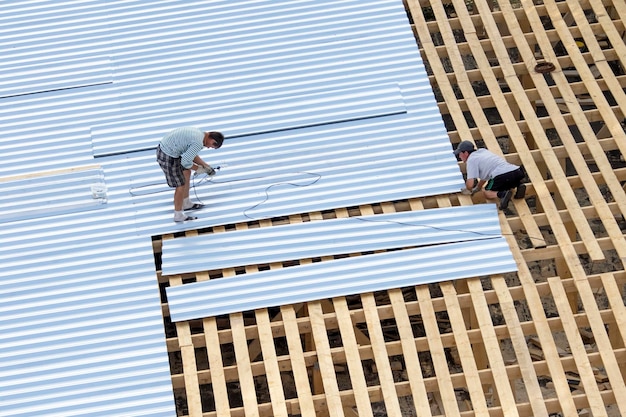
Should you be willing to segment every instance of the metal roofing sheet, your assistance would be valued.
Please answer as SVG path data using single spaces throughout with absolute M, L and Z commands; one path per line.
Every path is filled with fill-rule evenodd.
M 465 206 L 426 210 L 417 212 L 405 212 L 354 217 L 233 231 L 165 240 L 162 247 L 162 275 L 171 275 L 197 271 L 208 271 L 232 267 L 277 262 L 351 253 L 483 239 L 502 236 L 496 206 L 491 205 Z M 475 219 L 469 223 L 468 218 Z
M 21 64 L 2 68 L 3 76 L 3 82 L 0 86 L 0 98 L 58 90 L 84 87 L 108 83 L 112 83 L 112 70 L 109 57 L 91 56 L 78 59 L 65 60 L 61 61 L 51 60 L 42 57 L 37 63 L 25 65 Z
M 0 224 L 16 220 L 26 220 L 101 208 L 106 202 L 106 188 L 103 171 L 100 167 L 90 166 L 86 167 L 78 167 L 60 172 L 53 172 L 48 175 L 35 175 L 23 174 L 14 179 L 0 179 L 0 193 L 2 197 L 0 204 Z M 20 210 L 14 210 L 17 206 Z M 28 201 L 27 205 L 22 202 Z
M 20 239 L 20 225 L 23 232 L 29 222 L 17 222 L 0 237 L 1 252 L 0 289 L 0 389 L 2 399 L 1 416 L 34 416 L 121 415 L 170 416 L 175 414 L 157 285 L 155 281 L 151 241 L 142 237 L 122 236 L 76 236 L 75 226 L 66 223 L 63 233 L 45 238 L 46 230 L 27 234 L 28 239 Z M 73 214 L 74 221 L 87 214 Z
M 61 210 L 30 218 L 15 218 L 2 224 L 0 284 L 0 369 L 1 415 L 74 416 L 170 416 L 175 414 L 150 235 L 266 217 L 458 191 L 463 183 L 402 3 L 398 1 L 182 1 L 16 1 L 5 2 L 0 9 L 0 74 L 6 82 L 0 103 L 0 177 L 60 169 L 97 163 L 103 168 L 108 202 L 99 210 L 72 212 Z M 218 129 L 213 116 L 229 114 L 221 122 L 228 140 L 219 152 L 202 154 L 211 164 L 224 166 L 211 183 L 198 183 L 194 191 L 207 205 L 196 222 L 177 224 L 171 221 L 171 191 L 162 188 L 163 179 L 152 151 L 93 158 L 92 131 L 103 133 L 102 141 L 123 139 L 133 151 L 154 144 L 171 128 L 192 123 L 203 129 Z M 299 109 L 316 120 L 342 122 L 302 128 L 311 122 L 286 125 L 298 129 L 251 135 L 242 122 L 252 103 L 281 103 L 286 115 L 288 99 L 326 95 L 321 105 Z M 373 86 L 398 86 L 405 113 L 382 115 L 367 88 Z M 69 197 L 69 191 L 56 183 L 48 190 L 46 177 L 26 185 L 25 195 Z M 366 98 L 375 117 L 342 119 Z M 383 107 L 398 104 L 398 95 L 385 93 Z M 284 129 L 283 118 L 263 127 L 268 131 Z M 350 108 L 348 91 L 365 91 Z M 194 112 L 205 103 L 212 104 L 204 113 Z M 333 119 L 336 108 L 344 110 L 344 116 Z M 100 132 L 102 126 L 115 127 L 116 131 Z M 156 186 L 157 194 L 144 193 Z M 327 111 L 329 118 L 316 119 Z
M 476 241 L 454 243 L 366 255 L 263 271 L 170 287 L 166 289 L 171 318 L 175 322 L 250 310 L 375 291 L 448 280 L 517 271 L 517 267 L 505 239 L 501 237 Z
M 405 113 L 406 109 L 399 87 L 394 85 L 373 85 L 357 88 L 324 90 L 314 93 L 299 94 L 292 96 L 283 94 L 275 97 L 233 105 L 226 105 L 212 110 L 213 105 L 209 100 L 199 101 L 195 107 L 178 116 L 184 117 L 192 124 L 204 124 L 207 112 L 211 114 L 211 123 L 222 131 L 227 131 L 230 138 L 294 129 Z M 167 119 L 159 114 L 139 119 L 129 119 L 119 122 L 95 126 L 91 128 L 94 156 L 96 156 L 156 148 L 155 138 L 162 132 L 167 130 L 172 118 L 177 116 L 170 112 Z M 127 139 L 129 126 L 135 129 L 139 126 L 145 127 L 143 139 L 135 138 L 132 142 Z
M 426 138 L 418 144 L 401 130 L 407 124 L 393 116 L 394 120 L 379 118 L 379 126 L 370 121 L 364 126 L 362 122 L 352 122 L 297 130 L 297 134 L 290 131 L 240 138 L 232 142 L 227 139 L 221 149 L 204 151 L 200 154 L 208 163 L 221 168 L 216 175 L 209 180 L 202 176 L 194 179 L 191 194 L 192 199 L 205 203 L 206 207 L 195 212 L 200 218 L 192 224 L 173 225 L 171 221 L 172 195 L 155 160 L 154 151 L 100 161 L 106 172 L 109 206 L 122 203 L 132 205 L 137 227 L 166 233 L 191 227 L 205 227 L 327 209 L 431 195 L 457 192 L 463 185 L 463 180 L 447 142 L 442 143 L 441 138 Z M 395 134 L 386 129 L 394 125 L 399 129 Z M 370 129 L 367 135 L 362 134 L 365 127 Z

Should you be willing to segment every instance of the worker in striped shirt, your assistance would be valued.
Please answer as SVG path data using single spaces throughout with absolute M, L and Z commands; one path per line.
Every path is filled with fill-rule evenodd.
M 181 127 L 173 130 L 164 136 L 157 147 L 157 160 L 166 177 L 167 184 L 174 189 L 174 222 L 180 222 L 197 219 L 197 217 L 185 215 L 185 210 L 196 210 L 202 208 L 202 204 L 191 202 L 189 196 L 191 170 L 199 174 L 205 173 L 210 176 L 215 174 L 215 170 L 198 155 L 204 147 L 216 149 L 221 148 L 224 138 L 223 134 L 216 131 L 203 131 L 194 127 Z

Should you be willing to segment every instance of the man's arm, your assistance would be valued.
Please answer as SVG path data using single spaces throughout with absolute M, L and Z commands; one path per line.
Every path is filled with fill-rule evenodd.
M 473 195 L 477 192 L 480 191 L 486 182 L 485 180 L 479 180 L 475 178 L 470 178 L 466 180 L 466 189 L 460 191 L 464 194 L 469 194 Z
M 193 160 L 193 163 L 198 166 L 209 166 L 209 164 L 204 161 L 198 154 Z M 193 165 L 192 168 L 193 170 Z
M 197 174 L 206 174 L 210 176 L 215 175 L 215 170 L 198 156 L 196 156 L 193 161 L 192 169 L 195 169 Z
M 202 148 L 202 144 L 193 142 L 194 143 L 190 143 L 186 151 L 181 154 L 181 164 L 184 169 L 197 169 L 197 166 L 194 166 L 194 164 L 198 155 Z

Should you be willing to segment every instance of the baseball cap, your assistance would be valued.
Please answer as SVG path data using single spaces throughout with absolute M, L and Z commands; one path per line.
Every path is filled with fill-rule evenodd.
M 460 142 L 458 146 L 454 152 L 455 156 L 458 156 L 462 152 L 469 151 L 473 151 L 474 149 L 474 144 L 469 141 L 465 140 L 461 142 Z

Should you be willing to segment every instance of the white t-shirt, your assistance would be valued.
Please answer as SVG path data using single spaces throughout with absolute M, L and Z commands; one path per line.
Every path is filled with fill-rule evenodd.
M 519 167 L 506 161 L 505 159 L 484 148 L 480 148 L 470 154 L 466 162 L 467 178 L 476 178 L 487 181 L 501 174 L 513 171 L 519 168 Z

